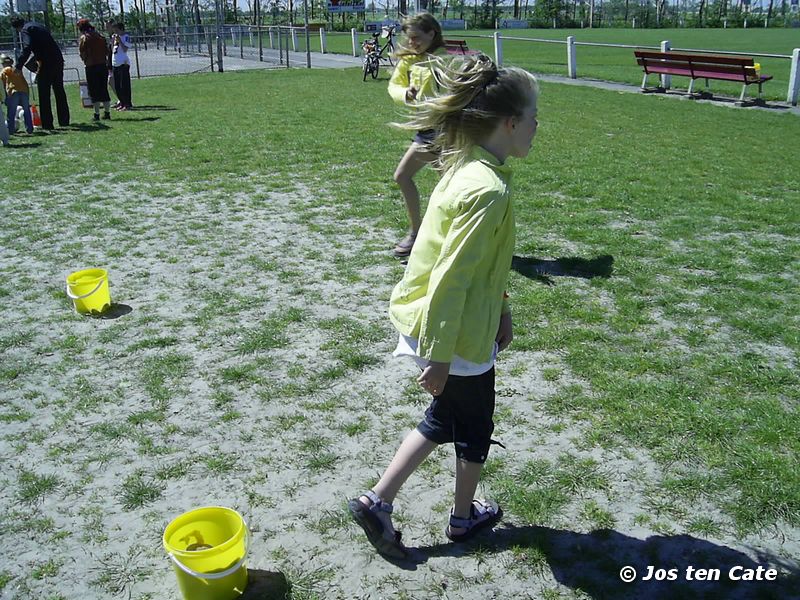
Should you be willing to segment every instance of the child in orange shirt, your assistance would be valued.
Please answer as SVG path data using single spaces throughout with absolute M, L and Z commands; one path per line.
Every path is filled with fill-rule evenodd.
M 0 76 L 6 96 L 5 102 L 7 109 L 6 116 L 6 120 L 9 133 L 12 134 L 16 132 L 16 123 L 17 107 L 21 106 L 23 110 L 24 119 L 26 130 L 29 134 L 33 132 L 33 125 L 32 116 L 29 103 L 29 87 L 24 77 L 21 73 L 14 70 L 13 65 L 13 59 L 9 56 L 2 54 L 0 58 L 2 65 L 2 70 Z

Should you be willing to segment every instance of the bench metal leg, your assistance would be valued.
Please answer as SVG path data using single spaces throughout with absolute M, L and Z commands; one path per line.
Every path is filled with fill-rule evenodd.
M 645 73 L 643 78 L 641 87 L 643 91 L 644 90 L 648 88 L 646 88 L 646 83 L 648 74 L 646 73 Z
M 745 83 L 742 88 L 742 91 L 739 100 L 740 103 L 744 103 L 744 101 L 746 94 L 747 86 Z
M 693 87 L 695 80 L 696 79 L 690 79 L 690 82 L 688 90 L 688 95 L 690 95 L 690 97 L 693 93 Z

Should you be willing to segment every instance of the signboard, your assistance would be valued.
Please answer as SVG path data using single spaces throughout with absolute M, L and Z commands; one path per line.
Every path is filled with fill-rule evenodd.
M 525 29 L 529 27 L 528 21 L 524 20 L 504 19 L 498 20 L 497 29 Z
M 465 20 L 461 19 L 443 19 L 439 20 L 442 30 L 454 30 L 458 29 L 462 30 L 466 29 L 466 24 Z
M 17 10 L 19 13 L 36 12 L 45 12 L 46 0 L 17 0 Z
M 380 32 L 384 26 L 388 27 L 391 26 L 395 26 L 399 31 L 401 24 L 397 20 L 386 19 L 382 21 L 369 21 L 365 22 L 364 29 L 365 32 Z
M 365 12 L 365 0 L 328 0 L 327 7 L 329 13 L 363 12 Z

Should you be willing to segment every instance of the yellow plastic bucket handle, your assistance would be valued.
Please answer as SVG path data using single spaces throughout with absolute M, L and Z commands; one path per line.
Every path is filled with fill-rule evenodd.
M 245 551 L 242 559 L 231 567 L 222 572 L 210 573 L 205 573 L 194 571 L 182 563 L 173 553 L 169 553 L 169 558 L 183 571 L 187 574 L 195 578 L 213 580 L 223 579 L 237 572 L 245 562 L 250 548 L 250 543 L 251 539 L 248 533 L 245 533 Z
M 80 295 L 73 295 L 70 289 L 70 287 L 68 284 L 66 292 L 69 298 L 76 300 L 87 298 L 93 294 L 98 291 L 105 281 L 102 277 L 100 281 L 97 285 L 92 291 L 86 294 Z

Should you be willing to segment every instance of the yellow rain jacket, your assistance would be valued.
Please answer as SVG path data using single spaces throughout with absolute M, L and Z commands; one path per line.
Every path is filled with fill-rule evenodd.
M 479 364 L 490 360 L 502 313 L 510 311 L 504 295 L 515 242 L 515 227 L 510 188 L 511 170 L 483 148 L 476 146 L 469 161 L 458 169 L 445 174 L 432 193 L 428 208 L 403 277 L 393 290 L 389 309 L 390 319 L 399 332 L 419 340 L 418 355 L 430 361 L 450 363 L 454 354 L 468 361 Z
M 436 84 L 430 62 L 431 57 L 444 55 L 444 51 L 441 49 L 432 54 L 426 53 L 419 55 L 407 55 L 399 58 L 394 70 L 388 86 L 388 93 L 396 103 L 404 105 L 408 104 L 405 97 L 407 89 L 411 86 L 418 90 L 417 100 L 421 100 L 433 94 L 436 88 Z

